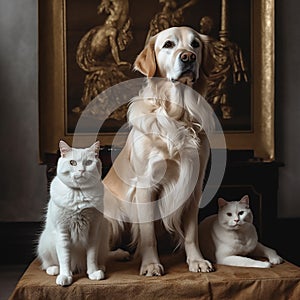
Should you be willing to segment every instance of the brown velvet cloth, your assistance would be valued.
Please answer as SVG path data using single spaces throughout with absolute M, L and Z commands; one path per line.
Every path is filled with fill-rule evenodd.
M 138 275 L 139 265 L 137 261 L 121 262 L 110 262 L 107 266 L 107 279 L 100 281 L 91 281 L 84 275 L 76 275 L 73 284 L 68 287 L 60 287 L 55 284 L 55 276 L 50 276 L 40 269 L 40 261 L 34 260 L 21 278 L 9 300 L 24 300 L 53 299 L 57 300 L 96 299 L 187 299 L 215 299 L 219 300 L 228 299 L 256 300 L 263 299 L 282 300 L 280 299 L 300 300 L 300 268 L 290 263 L 286 262 L 268 269 L 232 267 L 216 265 L 216 271 L 212 273 L 192 273 L 188 271 L 187 266 L 184 262 L 184 256 L 179 254 L 162 257 L 161 261 L 165 268 L 166 275 L 159 277 L 146 277 Z

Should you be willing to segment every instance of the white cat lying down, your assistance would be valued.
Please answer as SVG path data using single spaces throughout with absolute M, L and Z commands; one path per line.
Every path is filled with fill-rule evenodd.
M 202 243 L 200 247 L 204 257 L 216 263 L 226 265 L 248 267 L 269 268 L 273 264 L 279 264 L 284 260 L 277 255 L 276 251 L 265 246 L 258 242 L 257 232 L 253 224 L 253 216 L 249 204 L 249 197 L 245 196 L 239 201 L 228 202 L 221 198 L 218 199 L 219 210 L 218 214 L 213 215 L 206 218 L 199 224 L 199 233 Z M 269 261 L 261 261 L 246 257 L 248 256 L 265 257 Z

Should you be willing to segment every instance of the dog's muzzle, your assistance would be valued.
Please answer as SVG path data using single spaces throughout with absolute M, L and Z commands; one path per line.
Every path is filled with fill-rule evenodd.
M 195 82 L 197 78 L 196 71 L 196 54 L 190 51 L 182 51 L 179 56 L 179 60 L 181 65 L 181 69 L 182 71 L 180 75 L 176 80 L 180 82 L 187 85 L 192 86 L 194 82 Z

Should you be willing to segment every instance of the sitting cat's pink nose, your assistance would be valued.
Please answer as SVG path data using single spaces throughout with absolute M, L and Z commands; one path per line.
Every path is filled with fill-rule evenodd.
M 238 219 L 233 220 L 237 223 L 238 221 L 239 223 L 239 219 Z
M 84 170 L 78 170 L 77 174 L 75 176 L 76 180 L 77 179 L 83 176 Z

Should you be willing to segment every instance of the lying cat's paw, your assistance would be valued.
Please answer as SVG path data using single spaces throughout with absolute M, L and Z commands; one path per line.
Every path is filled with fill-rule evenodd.
M 269 268 L 271 267 L 271 263 L 266 261 L 258 261 L 254 267 L 263 268 Z
M 190 272 L 210 272 L 214 271 L 213 265 L 207 260 L 201 259 L 197 260 L 190 260 L 188 261 L 189 269 Z
M 56 280 L 56 284 L 62 286 L 67 286 L 71 284 L 72 282 L 72 276 L 70 275 L 65 275 L 61 274 L 57 276 Z
M 105 274 L 103 270 L 98 270 L 88 275 L 89 279 L 94 280 L 101 280 L 105 278 Z
M 280 256 L 276 255 L 269 257 L 269 262 L 274 265 L 279 264 L 283 262 L 283 260 Z
M 51 266 L 46 269 L 46 273 L 49 275 L 55 275 L 59 274 L 59 267 L 57 266 Z

